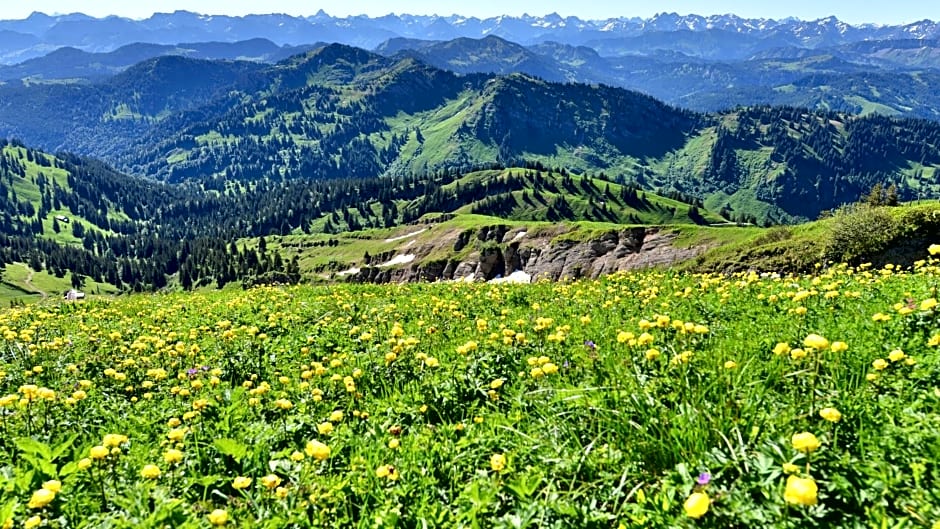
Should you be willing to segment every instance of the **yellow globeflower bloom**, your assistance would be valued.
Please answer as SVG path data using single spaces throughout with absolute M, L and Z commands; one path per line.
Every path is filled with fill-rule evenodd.
M 182 441 L 185 436 L 186 432 L 186 428 L 174 428 L 168 432 L 167 436 L 169 440 L 176 442 Z
M 831 407 L 827 407 L 820 410 L 819 415 L 824 419 L 830 422 L 837 422 L 841 420 L 842 414 L 835 408 Z
M 266 488 L 270 490 L 276 488 L 281 482 L 281 478 L 278 476 L 273 474 L 269 474 L 261 478 L 261 482 Z
M 324 435 L 328 435 L 332 432 L 334 428 L 332 423 L 328 422 L 325 422 L 318 424 L 317 429 L 319 434 Z
M 38 515 L 34 515 L 25 521 L 23 527 L 26 529 L 33 529 L 41 525 L 43 521 L 42 517 Z
M 906 358 L 905 353 L 899 349 L 895 349 L 889 353 L 888 357 L 891 362 L 897 362 Z
M 507 461 L 504 454 L 493 454 L 490 459 L 490 465 L 491 469 L 495 472 L 501 472 L 505 469 Z
M 810 334 L 804 339 L 803 343 L 805 347 L 812 348 L 816 350 L 824 350 L 828 348 L 830 344 L 828 340 L 820 335 L 814 334 Z
M 329 446 L 317 440 L 312 440 L 307 443 L 304 450 L 307 455 L 321 461 L 329 458 L 331 451 Z
M 52 491 L 54 493 L 60 493 L 62 485 L 59 480 L 50 480 L 42 483 L 42 488 Z
M 148 464 L 143 467 L 140 473 L 141 477 L 148 479 L 154 479 L 158 478 L 161 474 L 161 470 L 157 466 L 152 464 Z
M 55 497 L 55 492 L 49 489 L 41 488 L 33 493 L 28 503 L 28 508 L 34 509 L 43 508 L 53 501 Z
M 232 483 L 232 487 L 237 490 L 241 490 L 246 488 L 250 486 L 252 482 L 252 478 L 241 476 L 239 476 L 234 479 Z
M 228 521 L 228 514 L 226 510 L 220 509 L 216 509 L 208 514 L 208 519 L 211 524 L 215 526 L 220 526 L 225 525 Z
M 89 458 L 84 458 L 79 461 L 77 466 L 79 470 L 84 470 L 88 468 L 92 465 L 92 460 Z
M 791 440 L 793 448 L 801 452 L 810 453 L 818 449 L 821 444 L 817 437 L 813 434 L 809 432 L 801 432 L 793 435 Z
M 833 352 L 837 353 L 846 351 L 848 349 L 848 345 L 844 342 L 840 341 L 836 341 L 831 344 L 830 349 Z
M 102 445 L 110 448 L 119 446 L 120 444 L 128 442 L 128 438 L 126 435 L 116 434 L 106 434 L 103 439 Z
M 817 498 L 818 488 L 815 481 L 811 478 L 801 478 L 795 475 L 790 475 L 787 480 L 784 498 L 787 503 L 811 506 L 817 504 Z
M 92 459 L 99 460 L 106 458 L 110 452 L 106 447 L 98 445 L 100 446 L 95 446 L 90 449 L 89 454 Z
M 874 369 L 880 371 L 886 369 L 888 366 L 888 362 L 881 358 L 879 358 L 872 362 L 872 365 Z
M 785 355 L 789 353 L 791 349 L 789 344 L 781 342 L 774 347 L 773 352 L 775 355 L 780 356 Z
M 701 517 L 708 511 L 711 501 L 706 492 L 694 492 L 686 499 L 683 505 L 686 515 L 696 519 Z
M 168 449 L 164 454 L 164 461 L 168 464 L 175 464 L 181 462 L 183 458 L 183 452 L 177 449 Z
M 936 244 L 931 244 L 928 248 L 928 253 L 929 251 L 930 255 L 935 255 L 940 254 L 940 245 Z

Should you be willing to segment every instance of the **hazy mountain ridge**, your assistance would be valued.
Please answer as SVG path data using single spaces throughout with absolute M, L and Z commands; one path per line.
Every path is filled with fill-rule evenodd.
M 338 42 L 374 50 L 391 58 L 412 57 L 437 67 L 460 73 L 523 73 L 550 81 L 606 84 L 640 91 L 675 105 L 706 112 L 757 104 L 788 105 L 865 114 L 876 113 L 933 119 L 940 119 L 940 96 L 928 88 L 940 71 L 940 30 L 935 22 L 925 21 L 900 26 L 848 25 L 833 17 L 813 21 L 744 19 L 733 15 L 705 17 L 664 13 L 646 20 L 630 18 L 594 21 L 556 15 L 488 18 L 393 15 L 373 18 L 363 16 L 339 18 L 322 13 L 307 18 L 276 15 L 217 17 L 178 11 L 136 21 L 112 17 L 100 19 L 77 15 L 50 17 L 38 13 L 23 21 L 0 21 L 0 59 L 19 60 L 34 53 L 46 55 L 0 68 L 0 82 L 61 83 L 104 79 L 142 60 L 162 55 L 179 55 L 192 58 L 247 60 L 270 63 L 316 47 L 312 42 Z M 107 39 L 101 40 L 97 31 L 106 29 Z
M 853 26 L 832 17 L 811 21 L 792 19 L 747 19 L 732 15 L 697 16 L 663 13 L 648 19 L 622 17 L 603 20 L 589 20 L 558 15 L 478 18 L 455 15 L 389 15 L 373 18 L 365 16 L 333 17 L 322 11 L 313 16 L 299 17 L 277 14 L 238 17 L 203 15 L 186 11 L 156 14 L 142 21 L 112 16 L 100 19 L 77 14 L 51 16 L 38 12 L 25 19 L 0 21 L 0 62 L 11 63 L 42 55 L 57 47 L 70 46 L 90 52 L 105 52 L 136 42 L 175 44 L 180 42 L 233 41 L 264 38 L 281 45 L 299 45 L 317 42 L 339 42 L 372 49 L 390 38 L 400 37 L 430 40 L 450 40 L 460 37 L 479 38 L 494 35 L 526 45 L 549 41 L 579 45 L 601 40 L 631 38 L 653 33 L 684 31 L 734 35 L 737 43 L 759 40 L 766 47 L 798 46 L 808 48 L 832 46 L 868 40 L 937 38 L 940 34 L 940 24 L 927 20 L 904 25 L 886 26 L 870 24 Z

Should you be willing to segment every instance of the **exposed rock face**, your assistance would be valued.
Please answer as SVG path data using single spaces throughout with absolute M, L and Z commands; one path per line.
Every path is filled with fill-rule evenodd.
M 464 279 L 489 280 L 519 271 L 529 274 L 534 282 L 540 279 L 554 280 L 586 278 L 594 278 L 619 271 L 665 265 L 693 258 L 704 251 L 705 247 L 680 248 L 673 245 L 676 235 L 657 228 L 635 228 L 606 232 L 590 240 L 556 239 L 549 237 L 526 237 L 524 232 L 515 232 L 506 226 L 490 226 L 479 229 L 476 234 L 468 231 L 460 234 L 454 248 L 461 248 L 476 243 L 479 248 L 462 259 L 424 260 L 421 255 L 428 255 L 434 248 L 414 249 L 419 257 L 411 266 L 399 268 L 364 267 L 359 273 L 351 276 L 349 280 L 359 282 L 396 282 Z

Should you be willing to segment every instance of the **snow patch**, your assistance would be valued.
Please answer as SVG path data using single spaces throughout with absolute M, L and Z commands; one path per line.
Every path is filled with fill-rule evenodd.
M 511 242 L 514 242 L 519 240 L 523 238 L 527 235 L 527 231 L 519 231 L 513 238 Z
M 362 270 L 358 267 L 353 267 L 346 270 L 337 273 L 337 275 L 343 276 L 348 275 L 352 275 L 357 274 Z
M 377 266 L 386 267 L 402 264 L 406 264 L 411 262 L 415 260 L 416 256 L 415 254 L 405 254 L 403 255 L 399 255 L 394 257 L 388 261 Z
M 513 272 L 509 276 L 495 278 L 489 281 L 489 283 L 497 284 L 502 283 L 509 283 L 526 284 L 531 283 L 531 274 L 518 270 Z
M 386 243 L 394 242 L 416 236 L 417 235 L 427 230 L 427 227 L 418 231 L 400 236 L 384 239 Z

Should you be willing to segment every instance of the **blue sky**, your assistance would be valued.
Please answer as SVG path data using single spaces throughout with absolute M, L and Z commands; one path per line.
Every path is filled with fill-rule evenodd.
M 135 18 L 145 18 L 154 12 L 166 12 L 181 9 L 209 14 L 240 15 L 263 12 L 278 12 L 296 15 L 311 15 L 321 8 L 333 15 L 342 16 L 353 14 L 383 15 L 390 12 L 401 13 L 450 15 L 454 13 L 471 16 L 484 17 L 502 14 L 517 15 L 525 12 L 535 15 L 557 12 L 563 16 L 574 15 L 584 18 L 605 18 L 619 16 L 640 16 L 646 18 L 658 12 L 673 11 L 682 14 L 694 13 L 703 15 L 733 13 L 750 18 L 782 18 L 790 16 L 811 20 L 833 15 L 847 22 L 891 24 L 912 22 L 926 18 L 940 20 L 940 3 L 936 0 L 902 0 L 884 1 L 862 0 L 791 0 L 785 1 L 741 0 L 618 0 L 574 2 L 570 0 L 479 0 L 458 2 L 445 0 L 346 0 L 342 2 L 317 0 L 174 0 L 163 0 L 128 2 L 124 0 L 44 0 L 13 1 L 4 0 L 0 4 L 0 19 L 25 18 L 32 11 L 55 13 L 81 12 L 95 16 L 114 14 Z

